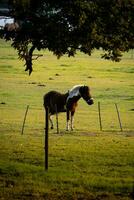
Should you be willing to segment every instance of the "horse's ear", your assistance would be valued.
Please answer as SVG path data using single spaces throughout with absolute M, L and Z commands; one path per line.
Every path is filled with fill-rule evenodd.
M 84 85 L 83 88 L 83 90 L 87 90 L 88 88 L 88 86 Z
M 89 90 L 89 87 L 85 85 L 80 87 L 80 92 L 81 94 L 87 92 L 85 91 Z
M 82 95 L 84 92 L 84 90 L 85 86 L 81 86 L 79 90 Z
M 89 90 L 89 87 L 84 85 L 85 90 Z

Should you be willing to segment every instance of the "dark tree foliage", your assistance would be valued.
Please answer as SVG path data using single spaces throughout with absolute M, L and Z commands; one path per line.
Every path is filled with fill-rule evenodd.
M 121 53 L 134 48 L 134 0 L 64 0 L 9 0 L 9 3 L 12 8 L 11 13 L 19 27 L 18 26 L 12 29 L 5 27 L 1 35 L 3 37 L 7 40 L 11 40 L 14 48 L 18 50 L 19 57 L 25 60 L 26 64 L 26 70 L 29 70 L 29 75 L 32 71 L 32 65 L 33 51 L 35 50 L 48 49 L 54 53 L 58 58 L 65 54 L 69 56 L 74 56 L 77 50 L 90 55 L 94 49 L 102 48 L 106 53 L 101 57 L 119 62 L 121 55 Z

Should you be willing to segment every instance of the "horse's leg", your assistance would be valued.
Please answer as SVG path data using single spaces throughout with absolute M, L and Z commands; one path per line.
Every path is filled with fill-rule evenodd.
M 75 111 L 71 111 L 71 130 L 73 130 L 73 126 L 74 116 Z
M 51 125 L 51 129 L 54 129 L 54 124 L 53 123 L 52 116 L 53 115 L 49 114 L 49 120 Z
M 66 111 L 67 116 L 66 129 L 68 132 L 69 130 L 69 124 L 70 116 L 70 112 L 67 108 L 67 113 Z

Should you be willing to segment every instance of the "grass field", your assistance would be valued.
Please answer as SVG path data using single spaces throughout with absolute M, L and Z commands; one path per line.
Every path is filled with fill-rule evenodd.
M 65 56 L 59 60 L 48 51 L 42 52 L 44 56 L 34 61 L 34 70 L 31 76 L 24 72 L 23 62 L 18 59 L 17 54 L 10 46 L 10 44 L 0 40 L 0 71 L 1 75 L 0 82 L 0 200 L 10 199 L 53 200 L 61 199 L 84 200 L 104 200 L 109 199 L 130 200 L 134 198 L 134 94 L 133 90 L 134 84 L 134 61 L 130 52 L 124 54 L 121 62 L 117 63 L 100 59 L 101 51 L 95 51 L 91 57 L 78 52 L 76 56 L 72 58 Z M 49 132 L 49 169 L 46 173 L 44 169 L 44 123 L 43 96 L 47 91 L 54 90 L 65 92 L 76 84 L 84 84 L 90 86 L 92 95 L 95 100 L 95 104 L 90 107 L 82 100 L 80 100 L 74 123 L 76 129 L 72 132 L 65 132 L 65 114 L 59 114 L 59 120 L 60 134 L 56 135 L 56 129 Z M 30 105 L 27 117 L 24 133 L 22 136 L 21 131 L 26 105 Z M 101 102 L 101 108 L 103 131 L 100 132 L 98 118 L 98 102 Z M 123 129 L 122 133 L 120 129 L 114 103 L 117 103 L 120 112 Z

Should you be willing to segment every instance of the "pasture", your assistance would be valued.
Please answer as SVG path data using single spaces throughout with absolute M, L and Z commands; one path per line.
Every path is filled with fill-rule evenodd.
M 29 199 L 39 199 L 53 200 L 62 199 L 82 200 L 84 199 L 91 200 L 111 199 L 130 200 L 134 198 L 134 97 L 133 93 L 134 83 L 134 61 L 130 52 L 124 54 L 121 62 L 117 63 L 100 59 L 101 51 L 95 51 L 91 57 L 78 52 L 76 56 L 72 58 L 65 56 L 57 60 L 57 58 L 47 51 L 41 52 L 45 56 L 33 61 L 34 70 L 31 76 L 26 73 L 22 67 L 24 63 L 18 59 L 17 53 L 10 47 L 10 43 L 6 43 L 0 39 L 0 72 L 1 76 L 0 81 L 0 199 Z M 56 90 L 64 93 L 77 84 L 83 84 L 91 86 L 91 93 L 95 100 L 94 106 L 89 106 L 81 99 L 74 118 L 74 124 L 75 130 L 72 132 L 65 132 L 65 113 L 59 114 L 59 122 L 60 134 L 56 135 L 56 129 L 49 131 L 49 169 L 46 173 L 44 169 L 44 120 L 43 95 L 50 90 Z M 101 110 L 103 131 L 100 131 L 98 117 L 98 110 L 97 106 L 98 100 L 101 104 Z M 118 121 L 114 103 L 118 103 L 123 129 L 121 133 Z M 22 126 L 24 115 L 27 105 L 29 105 L 29 109 L 23 136 L 21 134 Z

